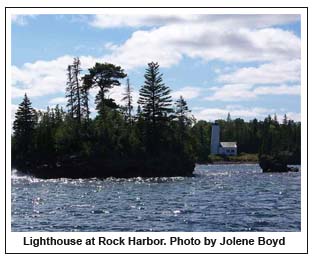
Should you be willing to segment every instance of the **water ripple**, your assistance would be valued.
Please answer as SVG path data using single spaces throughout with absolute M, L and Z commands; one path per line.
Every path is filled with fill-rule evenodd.
M 301 227 L 300 208 L 300 173 L 288 173 L 262 174 L 258 165 L 240 165 L 197 165 L 193 177 L 138 178 L 124 179 L 108 178 L 104 180 L 92 179 L 55 179 L 45 180 L 22 174 L 13 169 L 12 173 L 12 231 L 200 231 L 204 232 L 245 231 L 300 231 Z

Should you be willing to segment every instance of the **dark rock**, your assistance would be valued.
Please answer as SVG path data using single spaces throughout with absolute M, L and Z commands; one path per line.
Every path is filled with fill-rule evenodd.
M 72 158 L 61 163 L 59 162 L 55 165 L 38 165 L 27 169 L 27 172 L 36 177 L 47 179 L 66 178 L 78 179 L 79 178 L 104 178 L 113 177 L 120 178 L 143 177 L 168 177 L 191 176 L 196 165 L 191 161 L 182 160 L 178 158 L 165 158 L 161 157 L 152 159 L 138 160 L 131 159 L 125 160 L 82 160 Z M 23 172 L 26 172 L 26 170 L 16 167 L 14 167 Z
M 298 168 L 294 167 L 288 167 L 287 164 L 287 158 L 282 154 L 277 154 L 273 156 L 269 155 L 261 155 L 259 159 L 259 164 L 263 172 L 290 172 L 288 171 L 294 172 L 298 172 L 299 170 Z
M 299 168 L 295 167 L 288 167 L 288 171 L 291 172 L 299 172 Z

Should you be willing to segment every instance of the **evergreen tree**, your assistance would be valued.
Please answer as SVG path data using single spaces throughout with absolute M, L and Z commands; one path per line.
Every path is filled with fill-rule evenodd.
M 231 122 L 232 121 L 231 116 L 229 111 L 228 113 L 226 121 L 229 122 Z
M 144 76 L 146 81 L 140 90 L 138 104 L 142 105 L 142 114 L 146 121 L 151 122 L 155 129 L 156 124 L 162 122 L 169 120 L 169 116 L 173 111 L 171 105 L 172 100 L 170 94 L 169 96 L 170 91 L 169 87 L 165 86 L 162 79 L 162 74 L 159 73 L 159 67 L 158 63 L 150 62 Z
M 87 122 L 89 121 L 90 112 L 89 105 L 89 91 L 92 86 L 92 80 L 89 75 L 85 75 L 82 79 L 83 79 L 83 83 L 81 89 L 81 111 L 82 115 Z
M 81 87 L 80 82 L 81 64 L 80 60 L 77 56 L 77 58 L 74 58 L 73 65 L 71 66 L 73 78 L 73 85 L 74 97 L 73 95 L 74 107 L 75 117 L 76 117 L 79 124 L 81 123 L 82 116 L 81 115 Z
M 288 121 L 287 115 L 285 113 L 283 120 L 283 125 L 287 125 Z
M 273 121 L 274 125 L 278 125 L 278 121 L 276 113 L 275 112 L 273 119 Z
M 126 120 L 131 123 L 132 121 L 132 114 L 131 114 L 133 109 L 132 102 L 132 90 L 130 86 L 130 82 L 128 77 L 127 79 L 127 83 L 124 95 L 125 96 L 121 99 L 126 102 L 125 108 L 126 114 Z
M 193 159 L 194 162 L 195 160 L 195 155 L 194 148 L 195 148 L 192 144 L 192 139 L 191 130 L 192 120 L 189 115 L 191 111 L 189 109 L 186 102 L 182 96 L 180 96 L 180 98 L 176 101 L 175 106 L 175 113 L 177 121 L 178 126 L 176 129 L 174 123 L 170 125 L 174 127 L 173 132 L 175 140 L 174 145 L 175 143 L 175 150 L 180 157 L 181 159 L 188 160 Z
M 128 79 L 124 100 L 126 104 L 126 120 L 120 111 L 115 109 L 120 106 L 107 96 L 107 92 L 113 87 L 120 84 L 119 80 L 126 76 L 121 68 L 110 64 L 97 64 L 81 79 L 80 61 L 77 57 L 67 69 L 67 79 L 66 96 L 68 100 L 68 114 L 64 113 L 63 109 L 57 106 L 38 113 L 32 108 L 31 103 L 26 94 L 16 113 L 13 125 L 12 144 L 12 162 L 14 166 L 25 171 L 46 171 L 54 176 L 54 171 L 64 171 L 75 178 L 76 174 L 81 177 L 98 175 L 102 177 L 109 176 L 158 175 L 175 176 L 192 174 L 195 161 L 204 163 L 209 160 L 211 131 L 211 122 L 199 121 L 192 126 L 193 122 L 189 116 L 190 110 L 182 96 L 176 101 L 174 115 L 171 106 L 170 89 L 163 83 L 158 64 L 153 62 L 149 64 L 145 74 L 145 81 L 140 91 L 136 119 L 132 115 L 132 97 L 130 84 Z M 301 123 L 292 121 L 285 115 L 281 125 L 278 121 L 276 115 L 267 117 L 262 122 L 255 119 L 248 122 L 238 118 L 231 120 L 229 112 L 227 120 L 218 120 L 221 130 L 221 141 L 237 141 L 239 152 L 267 154 L 272 155 L 282 153 L 289 158 L 290 162 L 300 164 L 301 152 Z M 96 104 L 99 114 L 93 119 L 89 118 L 88 95 L 90 88 L 99 88 Z M 131 121 L 131 125 L 127 125 L 127 119 Z
M 72 72 L 72 65 L 68 65 L 67 70 L 67 74 L 66 93 L 65 97 L 68 98 L 67 105 L 68 110 L 71 117 L 72 118 L 74 118 L 74 90 L 73 88 L 74 86 Z
M 168 141 L 171 135 L 169 129 L 168 125 L 171 118 L 170 114 L 174 111 L 171 107 L 171 102 L 170 89 L 163 83 L 162 76 L 159 72 L 159 67 L 158 63 L 150 62 L 144 76 L 145 80 L 144 84 L 140 90 L 138 104 L 141 105 L 141 116 L 144 121 L 145 128 L 143 129 L 144 133 L 142 136 L 144 138 L 146 147 L 149 152 L 153 155 L 157 154 L 160 149 L 164 148 Z
M 125 78 L 127 76 L 124 71 L 120 66 L 116 66 L 112 64 L 107 63 L 101 64 L 103 63 L 96 63 L 94 67 L 89 69 L 89 76 L 87 77 L 91 79 L 91 88 L 99 88 L 99 91 L 97 95 L 95 100 L 96 108 L 101 117 L 105 119 L 105 113 L 107 108 L 114 107 L 116 105 L 112 99 L 108 100 L 105 95 L 109 90 L 115 86 L 120 86 L 119 79 Z
M 211 130 L 211 126 L 208 122 L 201 120 L 200 120 L 193 126 L 191 131 L 192 135 L 194 138 L 194 147 L 196 151 L 196 161 L 201 163 L 202 162 L 206 162 L 210 153 L 210 144 Z
M 36 119 L 37 119 L 35 110 L 32 108 L 31 103 L 25 92 L 23 100 L 20 104 L 15 114 L 15 119 L 13 123 L 13 128 L 14 134 L 13 132 L 14 139 L 13 152 L 13 156 L 15 156 L 15 159 L 19 161 L 23 161 L 27 160 L 31 157 L 34 146 L 33 147 L 34 132 L 36 123 Z
M 88 94 L 89 96 L 89 90 L 91 87 L 90 79 L 88 75 L 82 78 L 80 77 L 81 71 L 81 63 L 78 57 L 74 59 L 73 64 L 68 66 L 67 71 L 67 79 L 66 96 L 68 99 L 67 107 L 71 118 L 77 120 L 79 126 L 82 122 L 82 120 L 88 120 L 90 112 L 88 103 L 89 101 Z
M 189 110 L 186 102 L 182 96 L 180 96 L 180 98 L 176 101 L 175 106 L 176 104 L 176 116 L 179 122 L 181 128 L 183 128 L 186 126 L 191 124 L 191 121 L 188 115 L 191 111 Z

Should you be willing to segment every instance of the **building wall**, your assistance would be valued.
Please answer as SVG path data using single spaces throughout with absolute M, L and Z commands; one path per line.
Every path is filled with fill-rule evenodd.
M 229 155 L 233 155 L 236 156 L 237 154 L 237 148 L 235 147 L 220 147 L 219 150 L 219 154 Z
M 211 154 L 219 154 L 219 150 L 220 136 L 220 128 L 218 124 L 214 124 L 212 125 L 211 140 Z

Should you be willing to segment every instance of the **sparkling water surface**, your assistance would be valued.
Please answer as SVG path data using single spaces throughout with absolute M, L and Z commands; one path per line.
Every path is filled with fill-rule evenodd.
M 197 165 L 194 172 L 195 177 L 155 178 L 145 179 L 141 178 L 123 179 L 110 178 L 102 180 L 96 179 L 58 179 L 44 180 L 24 175 L 13 169 L 12 173 L 12 219 L 11 223 L 12 231 L 88 231 L 92 232 L 101 231 L 177 231 L 186 232 L 199 231 L 203 232 L 256 231 L 300 231 L 300 173 L 262 173 L 260 167 L 255 164 L 237 164 L 233 165 Z

